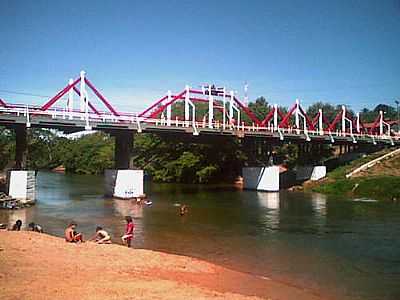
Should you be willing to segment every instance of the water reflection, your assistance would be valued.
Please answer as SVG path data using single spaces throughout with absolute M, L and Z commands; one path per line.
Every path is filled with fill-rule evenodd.
M 139 204 L 137 204 L 136 200 L 131 200 L 113 199 L 113 205 L 116 212 L 122 216 L 131 216 L 135 218 L 136 219 L 143 218 L 143 206 Z
M 280 193 L 278 192 L 258 192 L 256 193 L 258 201 L 259 205 L 268 209 L 275 210 L 279 210 L 280 202 Z
M 316 193 L 312 193 L 314 194 L 311 194 L 311 199 L 312 205 L 314 212 L 317 217 L 325 217 L 326 215 L 326 211 L 327 207 L 326 204 L 327 200 L 327 196 L 323 194 Z
M 260 221 L 263 225 L 264 232 L 268 232 L 275 231 L 279 229 L 280 217 L 280 194 L 277 192 L 257 192 L 256 195 L 259 205 L 265 209 L 260 216 Z

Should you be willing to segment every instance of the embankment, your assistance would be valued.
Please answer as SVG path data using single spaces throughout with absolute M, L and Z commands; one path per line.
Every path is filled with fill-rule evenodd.
M 363 157 L 354 161 L 347 165 L 339 167 L 331 172 L 322 180 L 315 182 L 306 182 L 304 185 L 305 189 L 313 191 L 327 194 L 344 195 L 354 197 L 363 197 L 384 200 L 400 199 L 400 155 L 398 154 L 391 156 L 380 161 L 376 164 L 347 178 L 346 175 L 366 163 L 393 151 L 393 149 L 386 149 Z

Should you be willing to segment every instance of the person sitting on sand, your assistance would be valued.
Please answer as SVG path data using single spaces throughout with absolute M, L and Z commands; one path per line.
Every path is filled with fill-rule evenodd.
M 125 233 L 121 238 L 124 244 L 125 244 L 129 247 L 131 247 L 131 242 L 133 238 L 134 226 L 134 224 L 131 216 L 126 216 L 125 219 L 127 223 L 126 226 Z
M 65 231 L 65 238 L 67 242 L 75 243 L 79 242 L 83 242 L 83 236 L 82 234 L 75 231 L 77 224 L 73 222 L 69 224 Z
M 95 236 L 90 240 L 94 241 L 93 240 L 98 244 L 111 244 L 111 238 L 107 231 L 104 230 L 101 226 L 97 226 L 96 228 L 96 232 Z
M 42 225 L 41 227 L 40 225 L 33 222 L 30 222 L 28 226 L 30 231 L 38 232 L 39 233 L 43 233 Z
M 188 209 L 187 205 L 184 204 L 180 206 L 180 216 L 184 216 L 187 212 L 188 214 Z
M 15 224 L 13 225 L 11 230 L 14 231 L 20 231 L 22 226 L 22 222 L 21 220 L 17 220 Z

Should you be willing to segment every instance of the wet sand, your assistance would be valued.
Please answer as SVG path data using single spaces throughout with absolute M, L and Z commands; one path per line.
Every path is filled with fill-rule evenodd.
M 238 272 L 193 258 L 140 249 L 131 249 L 118 245 L 100 245 L 90 242 L 82 244 L 70 244 L 58 237 L 30 232 L 18 232 L 0 231 L 0 299 L 176 299 L 235 299 L 240 300 L 245 299 L 316 300 L 327 299 L 310 291 L 269 279 Z

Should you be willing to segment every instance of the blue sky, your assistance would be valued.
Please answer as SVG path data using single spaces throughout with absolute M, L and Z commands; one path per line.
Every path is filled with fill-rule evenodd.
M 13 94 L 5 91 L 18 91 L 41 95 L 53 95 L 66 84 L 70 77 L 77 77 L 81 69 L 86 70 L 89 78 L 119 110 L 140 111 L 171 89 L 176 92 L 188 84 L 195 86 L 209 82 L 227 86 L 243 94 L 244 83 L 248 81 L 250 100 L 263 95 L 271 102 L 289 106 L 299 97 L 305 106 L 319 100 L 340 104 L 346 103 L 356 110 L 382 103 L 393 104 L 394 100 L 400 98 L 400 0 L 326 1 L 237 1 L 233 0 L 205 1 L 40 1 L 0 0 L 0 97 L 10 102 L 27 102 L 39 104 L 45 102 L 46 98 Z

